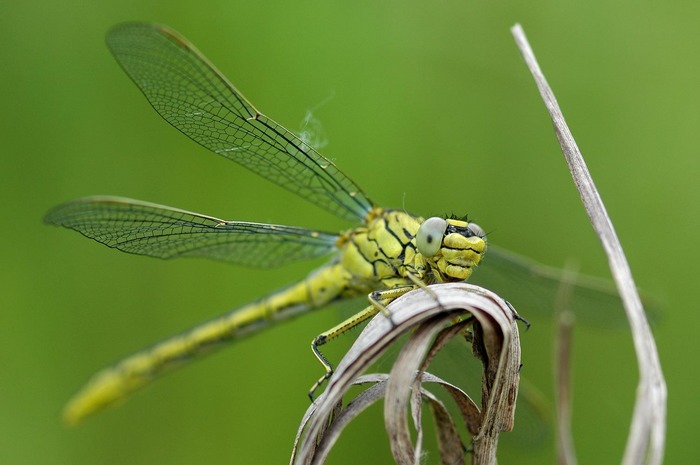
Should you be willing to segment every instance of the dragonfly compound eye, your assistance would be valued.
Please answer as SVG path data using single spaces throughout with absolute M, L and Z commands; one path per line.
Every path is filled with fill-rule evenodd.
M 431 257 L 437 253 L 442 243 L 442 239 L 447 227 L 447 223 L 445 219 L 437 217 L 432 217 L 425 220 L 418 230 L 416 237 L 416 245 L 419 252 L 426 257 Z
M 483 239 L 486 240 L 486 235 L 484 231 L 478 224 L 474 223 L 470 223 L 468 227 L 474 234 L 474 235 Z

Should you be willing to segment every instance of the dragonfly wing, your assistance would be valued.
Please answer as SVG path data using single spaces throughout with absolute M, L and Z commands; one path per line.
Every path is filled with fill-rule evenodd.
M 173 126 L 202 146 L 239 164 L 340 217 L 350 220 L 362 219 L 373 205 L 364 193 L 328 159 L 321 155 L 294 134 L 261 113 L 191 44 L 177 33 L 165 26 L 141 23 L 125 23 L 114 28 L 107 34 L 107 45 L 121 66 L 160 115 Z
M 523 449 L 536 450 L 545 446 L 552 433 L 552 424 L 550 417 L 549 407 L 542 393 L 525 378 L 521 376 L 518 394 L 515 422 L 515 427 L 512 433 L 502 436 L 499 440 L 506 444 L 513 444 L 515 449 Z M 462 338 L 454 338 L 434 360 L 430 366 L 430 372 L 462 388 L 465 392 L 474 393 L 480 392 L 482 380 L 481 375 L 484 366 L 473 354 L 472 346 Z
M 538 314 L 553 315 L 558 292 L 566 279 L 562 270 L 540 264 L 527 258 L 494 246 L 490 246 L 482 265 L 477 270 L 469 281 L 493 290 L 513 304 L 525 319 L 529 315 Z M 613 284 L 607 280 L 583 275 L 575 275 L 575 281 L 571 283 L 571 295 L 568 301 L 569 307 L 576 315 L 577 319 L 588 324 L 598 326 L 612 326 L 624 324 L 626 319 L 621 300 Z
M 75 230 L 96 241 L 125 252 L 166 259 L 191 256 L 202 257 L 248 266 L 261 267 L 274 267 L 298 260 L 314 258 L 335 251 L 337 235 L 307 229 L 287 226 L 224 220 L 187 211 L 132 199 L 105 196 L 85 198 L 65 203 L 54 208 L 45 217 L 45 222 Z

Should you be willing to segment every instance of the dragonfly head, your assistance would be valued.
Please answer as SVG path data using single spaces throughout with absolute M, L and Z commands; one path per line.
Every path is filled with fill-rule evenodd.
M 416 236 L 416 245 L 419 253 L 424 256 L 431 268 L 438 282 L 455 282 L 464 281 L 469 278 L 475 266 L 479 264 L 487 248 L 486 236 L 482 228 L 476 224 L 461 220 L 433 217 L 425 220 L 420 227 Z

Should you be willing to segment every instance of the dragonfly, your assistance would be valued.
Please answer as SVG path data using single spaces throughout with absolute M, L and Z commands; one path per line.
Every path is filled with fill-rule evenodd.
M 236 163 L 341 218 L 359 223 L 357 227 L 336 233 L 291 226 L 227 220 L 149 202 L 114 196 L 95 196 L 70 201 L 53 208 L 44 216 L 47 223 L 71 229 L 107 246 L 129 253 L 167 259 L 178 257 L 202 257 L 245 266 L 274 267 L 300 260 L 330 255 L 329 261 L 297 282 L 158 343 L 96 373 L 68 403 L 63 413 L 64 421 L 73 425 L 113 404 L 119 403 L 157 378 L 199 356 L 282 321 L 345 299 L 367 296 L 370 305 L 312 340 L 312 351 L 324 368 L 324 374 L 313 386 L 310 395 L 332 374 L 333 368 L 318 348 L 380 312 L 387 313 L 386 305 L 407 292 L 430 284 L 467 281 L 489 250 L 488 267 L 493 268 L 490 279 L 497 283 L 499 275 L 507 287 L 520 280 L 535 294 L 537 289 L 553 292 L 561 276 L 556 270 L 536 265 L 516 255 L 490 246 L 483 229 L 465 218 L 447 217 L 422 218 L 400 209 L 380 208 L 331 161 L 322 155 L 301 138 L 257 110 L 188 40 L 164 25 L 131 22 L 114 26 L 107 35 L 107 45 L 114 57 L 160 116 L 196 143 Z M 577 281 L 581 306 L 589 306 L 591 299 L 619 304 L 611 290 L 599 281 Z

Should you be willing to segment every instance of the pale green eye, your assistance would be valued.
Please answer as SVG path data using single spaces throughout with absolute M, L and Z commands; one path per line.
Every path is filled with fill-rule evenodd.
M 479 225 L 474 223 L 470 223 L 468 227 L 474 234 L 474 235 L 483 239 L 486 240 L 486 235 L 484 231 Z
M 447 223 L 445 219 L 437 217 L 431 217 L 424 221 L 417 232 L 416 239 L 416 245 L 419 252 L 426 257 L 431 257 L 437 253 L 441 245 L 443 236 L 447 228 Z

